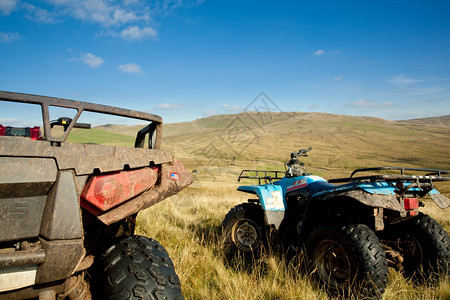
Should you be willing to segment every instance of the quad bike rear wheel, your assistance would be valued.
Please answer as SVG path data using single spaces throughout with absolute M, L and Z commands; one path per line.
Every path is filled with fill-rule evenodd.
M 317 225 L 311 232 L 306 242 L 305 246 L 306 254 L 311 264 L 311 268 L 320 284 L 331 294 L 336 295 L 344 295 L 349 294 L 367 299 L 380 299 L 387 285 L 388 277 L 388 267 L 384 251 L 381 247 L 378 239 L 373 231 L 364 224 L 346 225 L 333 223 Z
M 264 245 L 265 230 L 264 225 L 264 217 L 263 212 L 260 206 L 252 203 L 242 203 L 231 209 L 227 214 L 222 224 L 223 229 L 222 236 L 224 250 L 227 255 L 241 254 L 247 258 L 251 257 L 258 258 Z
M 121 300 L 126 299 L 166 299 L 170 300 L 177 299 L 183 299 L 179 278 L 175 272 L 173 263 L 164 247 L 155 240 L 142 236 L 130 236 L 123 239 L 118 243 L 108 248 L 102 256 L 101 263 L 105 298 Z
M 405 277 L 410 278 L 419 283 L 434 283 L 440 278 L 449 276 L 450 270 L 450 240 L 449 236 L 443 227 L 435 220 L 427 215 L 421 213 L 416 217 L 404 222 L 392 225 L 386 228 L 382 234 L 382 242 L 391 248 L 399 252 L 402 257 L 402 263 L 400 268 L 403 272 Z

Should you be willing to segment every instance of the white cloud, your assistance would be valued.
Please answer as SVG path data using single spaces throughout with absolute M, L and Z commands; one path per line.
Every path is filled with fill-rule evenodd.
M 132 63 L 127 63 L 129 64 L 124 64 L 119 66 L 118 69 L 123 72 L 126 73 L 141 73 L 143 72 L 140 66 L 136 64 Z
M 313 55 L 317 56 L 328 55 L 337 55 L 341 53 L 343 51 L 338 49 L 336 50 L 331 50 L 327 51 L 322 49 L 320 49 L 313 52 Z
M 156 38 L 157 34 L 158 34 L 156 29 L 149 27 L 140 28 L 139 26 L 128 26 L 128 27 L 122 30 L 118 35 L 124 39 L 131 40 L 139 40 L 137 41 L 147 38 Z
M 148 21 L 149 19 L 148 9 L 144 6 L 134 10 L 125 8 L 119 4 L 112 3 L 114 1 L 94 0 L 48 0 L 59 9 L 58 13 L 72 16 L 74 18 L 89 22 L 97 23 L 107 27 L 115 25 L 119 25 L 139 21 Z
M 398 75 L 394 77 L 390 79 L 389 78 L 389 82 L 393 84 L 409 84 L 423 81 L 424 80 L 419 80 L 410 78 L 403 75 Z
M 39 7 L 37 7 L 31 4 L 25 3 L 21 5 L 27 10 L 28 10 L 29 15 L 27 17 L 32 20 L 35 21 L 42 23 L 46 23 L 50 24 L 60 22 L 56 14 L 48 11 Z
M 104 61 L 101 57 L 99 57 L 91 53 L 86 53 L 81 56 L 81 61 L 89 66 L 93 68 L 96 68 L 102 65 Z
M 242 112 L 243 110 L 243 108 L 237 105 L 235 105 L 225 104 L 221 106 L 221 109 L 225 111 L 226 112 L 231 113 Z
M 3 15 L 8 15 L 16 8 L 18 1 L 16 0 L 0 0 L 0 14 Z
M 320 56 L 326 53 L 326 51 L 321 49 L 318 50 L 313 53 L 313 54 L 317 56 Z
M 334 78 L 333 77 L 333 81 L 339 81 L 343 79 L 343 77 L 342 76 L 338 76 Z
M 357 101 L 351 103 L 351 107 L 352 106 L 367 108 L 365 107 L 375 108 L 393 107 L 393 102 L 383 102 L 381 103 L 371 99 L 365 99 Z
M 180 108 L 180 105 L 175 103 L 162 103 L 164 104 L 160 104 L 156 106 L 156 108 L 161 109 L 172 110 L 176 110 Z
M 8 15 L 13 11 L 17 9 L 23 10 L 29 19 L 37 22 L 46 23 L 53 23 L 64 22 L 70 17 L 78 21 L 89 23 L 97 24 L 107 29 L 103 29 L 96 35 L 99 36 L 103 35 L 123 38 L 128 40 L 139 41 L 150 38 L 157 40 L 158 31 L 153 25 L 155 16 L 168 14 L 180 7 L 186 7 L 198 5 L 203 1 L 165 0 L 150 1 L 134 0 L 47 0 L 43 1 L 19 0 L 0 0 L 0 15 Z
M 139 0 L 123 0 L 123 4 L 127 6 L 132 5 L 139 4 Z
M 13 42 L 14 41 L 19 39 L 20 37 L 20 35 L 16 32 L 0 32 L 0 42 L 9 43 Z

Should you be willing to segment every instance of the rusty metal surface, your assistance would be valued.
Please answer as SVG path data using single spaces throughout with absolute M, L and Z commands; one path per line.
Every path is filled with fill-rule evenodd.
M 101 172 L 110 172 L 123 170 L 126 164 L 132 169 L 142 167 L 149 166 L 151 161 L 155 164 L 160 164 L 167 163 L 172 161 L 172 155 L 167 151 L 152 149 L 132 148 L 87 144 L 78 144 L 64 143 L 59 147 L 52 147 L 48 141 L 34 141 L 26 138 L 6 137 L 0 137 L 0 156 L 21 157 L 38 157 L 53 158 L 56 160 L 59 170 L 75 169 L 76 176 L 92 174 L 96 168 Z
M 180 163 L 178 159 L 174 158 L 172 164 L 163 164 L 161 168 L 160 183 L 155 186 L 152 190 L 148 191 L 137 197 L 103 214 L 98 216 L 101 221 L 108 225 L 116 222 L 126 217 L 151 206 L 179 192 L 193 182 L 193 179 L 189 171 Z

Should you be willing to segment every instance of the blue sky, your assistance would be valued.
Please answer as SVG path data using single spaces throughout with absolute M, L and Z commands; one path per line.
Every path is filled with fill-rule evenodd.
M 263 91 L 280 111 L 319 112 L 378 117 L 394 120 L 445 115 L 450 114 L 450 2 L 446 0 L 416 1 L 221 1 L 67 0 L 0 0 L 0 90 L 37 94 L 99 103 L 160 114 L 166 122 L 187 121 L 215 114 L 241 112 Z

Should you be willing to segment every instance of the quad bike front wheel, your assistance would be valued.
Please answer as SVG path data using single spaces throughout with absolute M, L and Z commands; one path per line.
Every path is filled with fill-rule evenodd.
M 155 240 L 142 236 L 130 236 L 123 239 L 118 243 L 108 248 L 103 254 L 101 260 L 101 268 L 103 275 L 104 298 L 109 299 L 115 299 L 119 300 L 128 299 L 166 299 L 170 300 L 177 299 L 183 299 L 179 278 L 175 272 L 173 263 L 164 247 Z
M 227 255 L 234 254 L 242 254 L 247 257 L 258 257 L 260 253 L 261 249 L 264 245 L 265 230 L 264 229 L 264 217 L 263 212 L 260 206 L 252 203 L 242 203 L 231 209 L 227 214 L 222 224 L 222 233 L 224 250 Z
M 399 252 L 402 257 L 402 263 L 400 269 L 404 273 L 405 277 L 410 278 L 419 283 L 435 283 L 439 278 L 448 277 L 450 272 L 450 240 L 449 236 L 443 227 L 435 220 L 427 215 L 420 213 L 418 216 L 406 221 L 386 227 L 382 235 L 382 242 L 391 248 Z
M 311 264 L 311 268 L 320 284 L 331 294 L 336 295 L 343 295 L 350 294 L 360 298 L 379 299 L 384 292 L 387 285 L 388 277 L 388 266 L 385 254 L 375 233 L 365 225 L 361 224 L 348 225 L 330 223 L 326 224 L 320 224 L 313 228 L 306 242 L 305 247 L 307 257 Z

